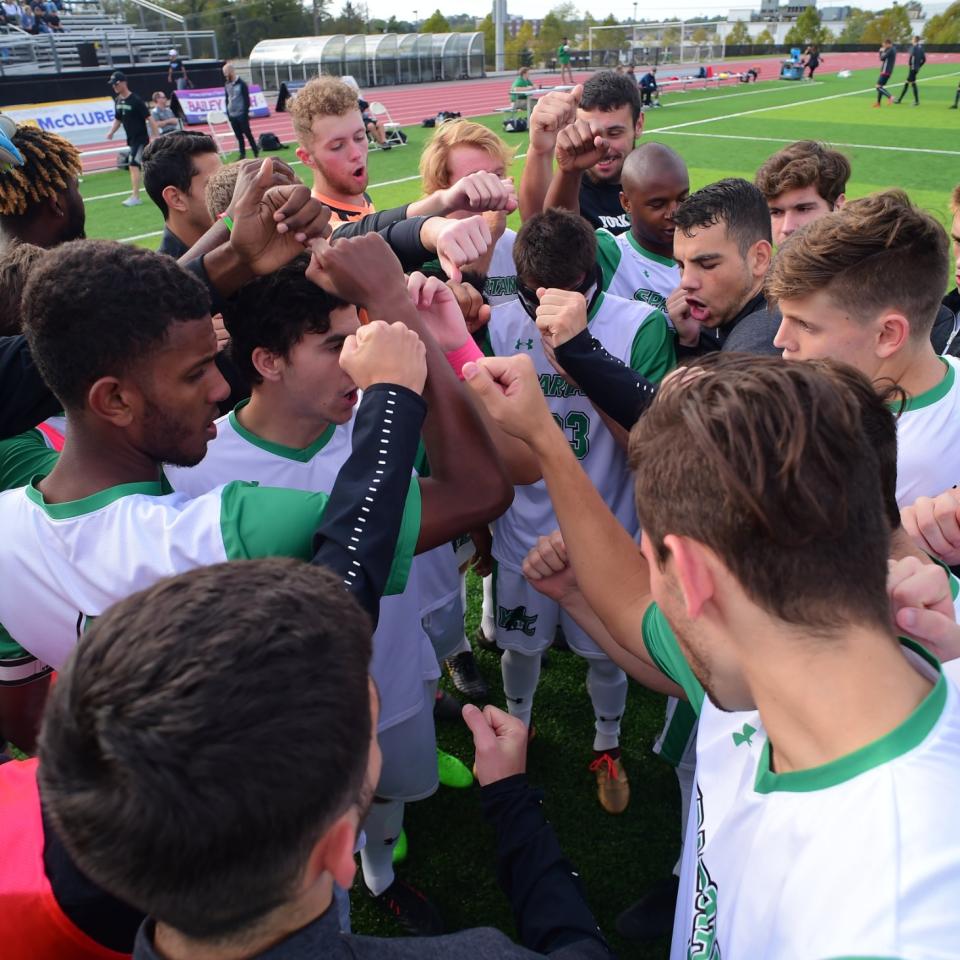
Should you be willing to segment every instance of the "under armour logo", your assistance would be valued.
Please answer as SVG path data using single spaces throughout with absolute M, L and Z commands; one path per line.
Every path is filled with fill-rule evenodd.
M 523 346 L 526 350 L 532 350 L 534 342 L 532 338 L 527 340 L 517 339 L 515 345 L 515 349 L 518 350 Z

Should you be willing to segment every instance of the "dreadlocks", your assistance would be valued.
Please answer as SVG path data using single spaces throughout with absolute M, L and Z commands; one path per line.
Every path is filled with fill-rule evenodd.
M 34 206 L 68 189 L 72 179 L 78 177 L 81 172 L 81 164 L 79 152 L 70 142 L 56 134 L 45 132 L 35 126 L 20 125 L 11 139 L 24 155 L 25 161 L 23 165 L 0 172 L 0 217 L 23 216 Z

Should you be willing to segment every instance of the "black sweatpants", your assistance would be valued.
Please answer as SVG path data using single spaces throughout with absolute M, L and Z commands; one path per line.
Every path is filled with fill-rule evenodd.
M 240 156 L 242 159 L 245 155 L 245 146 L 243 138 L 245 135 L 249 141 L 254 157 L 258 157 L 259 151 L 255 139 L 250 127 L 249 115 L 245 114 L 240 117 L 228 117 L 230 123 L 238 142 Z

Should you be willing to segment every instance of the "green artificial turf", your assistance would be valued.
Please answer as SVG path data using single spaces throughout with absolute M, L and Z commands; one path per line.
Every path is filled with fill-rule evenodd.
M 687 159 L 693 189 L 724 176 L 752 177 L 760 163 L 783 144 L 804 138 L 827 140 L 843 149 L 853 162 L 848 198 L 891 187 L 904 187 L 915 201 L 948 223 L 948 197 L 958 178 L 960 112 L 948 111 L 960 76 L 960 65 L 927 65 L 920 86 L 921 106 L 899 105 L 873 109 L 876 70 L 860 71 L 845 80 L 827 75 L 813 83 L 769 82 L 663 95 L 664 108 L 647 112 L 645 136 L 671 145 Z M 679 850 L 679 799 L 674 772 L 649 752 L 663 718 L 663 699 L 632 684 L 623 729 L 624 763 L 631 779 L 632 803 L 624 816 L 610 817 L 597 804 L 593 775 L 588 772 L 594 720 L 584 686 L 585 663 L 571 653 L 553 653 L 538 690 L 534 713 L 538 734 L 529 753 L 531 779 L 546 790 L 545 808 L 566 851 L 579 870 L 595 913 L 621 957 L 649 960 L 668 956 L 668 941 L 644 947 L 623 943 L 613 932 L 613 918 L 653 881 L 669 874 Z M 480 817 L 477 790 L 456 791 L 441 789 L 434 798 L 409 806 L 406 822 L 411 854 L 401 873 L 430 893 L 443 911 L 449 931 L 481 924 L 512 931 L 511 916 L 495 881 L 492 834 Z M 87 235 L 123 239 L 161 230 L 160 213 L 148 202 L 132 210 L 119 205 L 130 184 L 125 171 L 88 175 L 81 187 L 87 203 Z M 409 147 L 370 154 L 371 194 L 379 210 L 409 201 L 419 196 L 416 173 L 421 149 L 431 131 L 411 126 Z M 357 887 L 354 897 L 354 927 L 358 932 L 394 935 L 400 930 L 374 910 Z M 471 751 L 466 728 L 443 723 L 437 731 L 441 747 L 469 762 Z M 497 657 L 480 651 L 479 665 L 495 691 L 494 702 L 503 704 Z M 479 583 L 471 576 L 467 627 L 472 633 L 479 621 Z M 897 95 L 906 72 L 898 69 L 889 88 Z M 526 135 L 507 135 L 521 154 L 526 148 Z M 480 119 L 502 132 L 501 116 Z M 511 171 L 519 179 L 523 159 L 517 159 Z M 136 241 L 155 247 L 156 236 Z M 293 161 L 292 147 L 278 155 Z M 98 200 L 90 199 L 111 192 L 119 196 Z

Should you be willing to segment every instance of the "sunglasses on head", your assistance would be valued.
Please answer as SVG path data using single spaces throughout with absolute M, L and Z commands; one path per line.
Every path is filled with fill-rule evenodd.
M 517 294 L 523 308 L 532 319 L 536 319 L 536 310 L 540 302 L 535 291 L 523 283 L 518 276 L 517 281 Z M 602 275 L 600 265 L 596 264 L 592 271 L 588 271 L 581 282 L 573 291 L 585 296 L 592 286 L 596 286 L 596 290 L 587 308 L 592 307 L 594 301 L 601 288 Z

